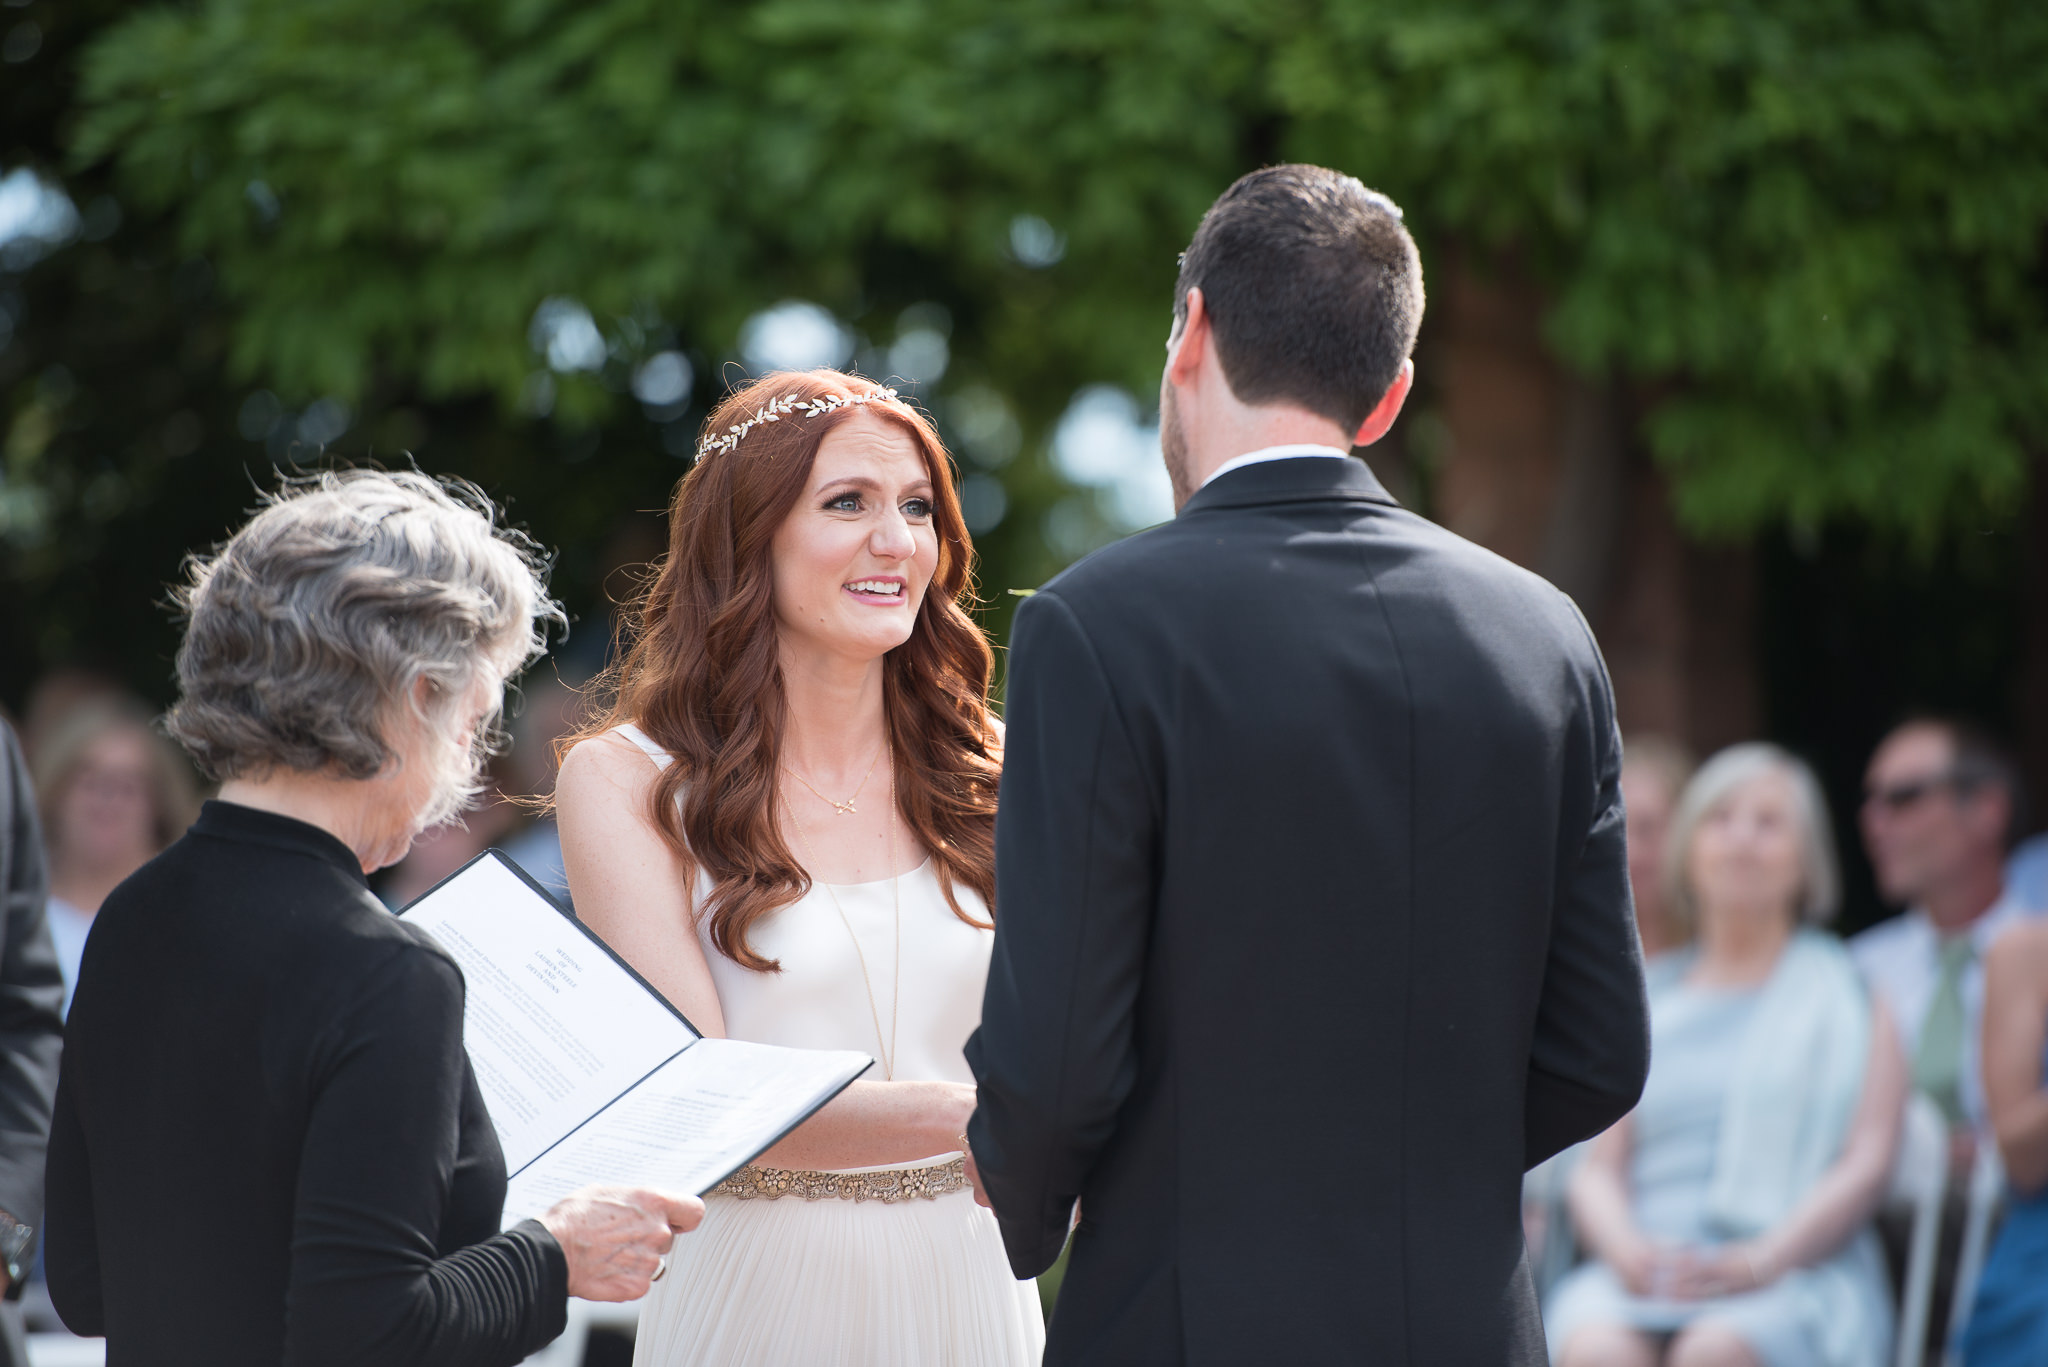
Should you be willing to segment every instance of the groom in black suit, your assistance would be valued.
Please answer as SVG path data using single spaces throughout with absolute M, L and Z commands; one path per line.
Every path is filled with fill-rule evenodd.
M 996 942 L 981 1028 L 967 1047 L 981 1097 L 967 1137 L 1018 1275 L 1043 1272 L 1079 1224 L 1046 1355 L 1047 1364 L 1541 1364 L 1545 1348 L 1518 1215 L 1523 1169 L 1614 1122 L 1635 1104 L 1648 1066 L 1647 1012 L 1626 874 L 1617 731 L 1604 663 L 1573 602 L 1540 579 L 1400 508 L 1350 450 L 1386 433 L 1407 395 L 1423 295 L 1419 259 L 1396 206 L 1349 177 L 1313 166 L 1278 166 L 1244 177 L 1210 209 L 1183 258 L 1162 391 L 1162 442 L 1179 516 L 1078 563 L 1020 606 L 1013 633 L 997 852 Z

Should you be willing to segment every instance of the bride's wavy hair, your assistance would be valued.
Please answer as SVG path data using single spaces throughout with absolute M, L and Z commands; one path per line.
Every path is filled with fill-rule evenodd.
M 861 409 L 901 427 L 918 446 L 931 477 L 939 560 L 909 638 L 884 657 L 884 707 L 900 812 L 927 850 L 949 905 L 964 922 L 983 925 L 960 905 L 953 888 L 964 884 L 994 906 L 994 823 L 1001 748 L 986 704 L 993 663 L 991 647 L 964 607 L 973 600 L 972 551 L 944 445 L 923 414 L 864 378 L 824 369 L 770 375 L 734 391 L 707 416 L 705 434 L 726 434 L 772 403 L 838 400 L 845 405 L 822 413 L 782 412 L 725 447 L 710 446 L 676 488 L 669 510 L 669 547 L 644 582 L 621 625 L 623 652 L 594 685 L 602 713 L 560 746 L 561 750 L 631 720 L 675 758 L 655 784 L 650 815 L 687 867 L 707 872 L 713 887 L 698 914 L 719 952 L 751 970 L 776 971 L 781 965 L 753 950 L 747 932 L 765 915 L 804 896 L 811 880 L 784 842 L 775 819 L 785 706 L 772 597 L 771 542 L 806 488 L 822 438 Z

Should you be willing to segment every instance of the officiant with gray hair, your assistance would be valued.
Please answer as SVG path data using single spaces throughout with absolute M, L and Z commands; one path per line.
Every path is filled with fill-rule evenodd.
M 108 1338 L 108 1362 L 221 1367 L 364 1363 L 483 1367 L 520 1362 L 563 1331 L 568 1295 L 624 1302 L 644 1295 L 677 1231 L 694 1228 L 703 1210 L 693 1196 L 591 1187 L 502 1232 L 506 1164 L 462 1042 L 464 983 L 456 964 L 421 931 L 384 912 L 365 875 L 400 858 L 421 830 L 455 816 L 475 793 L 507 680 L 535 658 L 560 610 L 546 595 L 543 556 L 470 484 L 357 469 L 289 481 L 213 555 L 193 558 L 178 600 L 187 618 L 169 730 L 220 789 L 187 834 L 107 897 L 83 957 L 59 1083 L 48 1172 L 48 1281 L 58 1312 L 75 1332 Z

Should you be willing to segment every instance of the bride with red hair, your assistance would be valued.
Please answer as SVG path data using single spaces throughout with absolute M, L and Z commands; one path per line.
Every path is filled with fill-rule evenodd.
M 652 1365 L 821 1363 L 1006 1367 L 1039 1361 L 1044 1336 L 1035 1288 L 1012 1278 L 994 1219 L 968 1191 L 960 1135 L 976 1101 L 962 1047 L 977 1024 L 992 942 L 995 807 L 1003 741 L 987 706 L 991 648 L 969 616 L 971 551 L 943 446 L 926 418 L 890 391 L 858 377 L 825 370 L 773 375 L 733 393 L 708 418 L 699 455 L 670 504 L 670 545 L 629 620 L 627 649 L 604 683 L 612 706 L 568 748 L 556 789 L 564 857 L 577 913 L 708 1035 L 872 1053 L 875 1069 L 706 1199 L 707 1217 L 644 1302 L 634 1361 Z

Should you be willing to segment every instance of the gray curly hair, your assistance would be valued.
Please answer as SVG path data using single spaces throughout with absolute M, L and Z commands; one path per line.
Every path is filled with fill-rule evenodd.
M 396 706 L 410 706 L 431 734 L 440 734 L 478 680 L 487 678 L 494 692 L 546 649 L 547 627 L 567 620 L 546 590 L 547 559 L 531 537 L 503 525 L 490 498 L 468 481 L 409 472 L 348 469 L 283 480 L 251 519 L 210 556 L 192 556 L 173 599 L 187 619 L 176 665 L 181 694 L 165 724 L 206 775 L 218 781 L 288 769 L 368 779 L 396 756 L 388 731 Z M 500 742 L 495 705 L 469 744 L 425 746 L 436 755 L 435 799 L 418 819 L 423 827 L 449 819 L 478 793 L 484 757 Z M 430 701 L 416 704 L 421 679 Z

